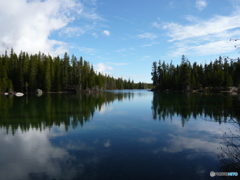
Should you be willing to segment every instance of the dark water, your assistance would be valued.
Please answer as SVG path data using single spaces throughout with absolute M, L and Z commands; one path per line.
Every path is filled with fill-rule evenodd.
M 219 177 L 210 177 L 210 171 L 226 172 L 239 170 L 239 155 L 239 139 L 233 138 L 239 135 L 239 125 L 234 121 L 238 121 L 240 112 L 240 102 L 238 96 L 231 96 L 200 94 L 156 93 L 140 90 L 126 91 L 110 91 L 98 94 L 84 94 L 80 95 L 66 94 L 49 94 L 39 97 L 33 96 L 16 97 L 0 96 L 0 180 L 37 180 L 80 179 L 85 180 L 98 179 L 102 180 L 163 179 L 223 179 Z

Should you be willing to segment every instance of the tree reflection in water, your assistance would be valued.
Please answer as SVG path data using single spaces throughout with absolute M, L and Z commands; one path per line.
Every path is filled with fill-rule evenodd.
M 240 117 L 240 111 L 237 109 L 240 105 L 236 106 L 236 98 L 230 96 L 207 94 L 182 93 L 154 93 L 152 103 L 152 109 L 153 119 L 157 120 L 164 120 L 169 118 L 172 119 L 174 115 L 181 117 L 182 121 L 182 127 L 186 124 L 189 119 L 209 119 L 219 123 L 219 124 L 228 122 L 228 117 Z
M 219 148 L 221 152 L 220 152 L 218 156 L 219 160 L 219 168 L 221 172 L 238 172 L 239 176 L 235 178 L 239 178 L 240 174 L 240 122 L 236 119 L 231 118 L 231 122 L 235 124 L 235 128 L 237 129 L 229 129 L 229 132 L 223 132 L 223 133 L 222 137 L 220 137 L 222 141 L 220 146 Z M 234 177 L 224 177 L 227 179 L 231 179 Z
M 220 138 L 222 142 L 221 143 L 219 148 L 220 152 L 218 156 L 219 160 L 219 172 L 238 172 L 239 176 L 235 178 L 239 179 L 240 173 L 240 108 L 240 104 L 239 97 L 240 97 L 220 94 L 200 94 L 188 93 L 190 94 L 182 93 L 154 93 L 152 104 L 153 119 L 161 121 L 167 119 L 172 119 L 173 116 L 177 116 L 181 117 L 183 127 L 190 119 L 203 119 L 207 121 L 212 121 L 220 123 L 234 123 L 236 128 L 231 129 L 227 132 L 223 131 L 222 136 L 216 138 Z M 227 179 L 231 179 L 234 177 L 224 177 Z
M 50 128 L 55 125 L 57 126 L 64 125 L 67 132 L 69 127 L 76 128 L 79 124 L 82 126 L 93 117 L 96 111 L 100 111 L 103 106 L 108 105 L 116 100 L 121 101 L 124 99 L 132 99 L 134 95 L 133 93 L 94 93 L 92 94 L 46 94 L 41 97 L 38 97 L 31 95 L 20 98 L 18 98 L 11 96 L 0 96 L 0 129 L 6 129 L 7 134 L 10 131 L 14 136 L 16 130 L 20 129 L 22 132 L 26 132 L 33 128 L 42 130 L 43 129 Z

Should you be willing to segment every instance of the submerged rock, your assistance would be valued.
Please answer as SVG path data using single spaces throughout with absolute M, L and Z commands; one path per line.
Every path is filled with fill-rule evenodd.
M 41 89 L 37 89 L 33 92 L 38 96 L 41 96 L 43 92 Z

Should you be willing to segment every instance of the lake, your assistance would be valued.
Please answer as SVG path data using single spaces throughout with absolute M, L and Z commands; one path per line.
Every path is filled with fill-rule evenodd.
M 234 157 L 239 151 L 239 139 L 233 139 L 239 132 L 239 127 L 236 122 L 240 116 L 240 98 L 236 96 L 217 94 L 171 93 L 155 93 L 145 90 L 118 90 L 108 91 L 96 94 L 45 94 L 40 97 L 30 95 L 22 97 L 6 96 L 0 95 L 0 180 L 73 180 L 77 179 L 86 180 L 101 180 L 164 179 L 170 180 L 175 179 L 188 180 L 197 179 L 222 179 L 219 177 L 210 178 L 210 171 L 227 172 L 239 170 L 239 164 Z

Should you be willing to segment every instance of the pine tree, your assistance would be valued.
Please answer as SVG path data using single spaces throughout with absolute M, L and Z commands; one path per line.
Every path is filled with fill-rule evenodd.
M 183 55 L 182 56 L 182 60 L 180 68 L 181 69 L 180 72 L 180 81 L 182 89 L 183 90 L 189 90 L 190 82 L 190 63 L 187 58 Z
M 66 89 L 67 87 L 68 89 L 69 81 L 69 57 L 66 51 L 63 58 L 61 69 L 62 67 L 62 88 Z
M 0 92 L 6 91 L 8 86 L 7 79 L 6 67 L 3 62 L 4 61 L 0 60 Z
M 30 91 L 34 91 L 36 88 L 36 81 L 37 67 L 37 63 L 36 65 L 37 60 L 37 56 L 35 55 L 33 56 L 32 54 L 30 57 L 29 64 L 28 73 L 28 77 L 29 87 Z
M 58 55 L 55 59 L 54 57 L 53 64 L 54 70 L 54 74 L 52 78 L 53 80 L 52 85 L 53 83 L 53 90 L 58 92 L 61 91 L 62 87 L 61 78 L 61 62 L 59 57 Z
M 152 69 L 152 74 L 151 72 L 152 78 L 151 78 L 153 82 L 153 84 L 156 88 L 158 86 L 158 82 L 157 67 L 157 62 L 155 62 L 157 61 L 153 62 Z
M 51 89 L 51 66 L 50 68 L 51 58 L 48 56 L 49 57 L 45 56 L 44 65 L 45 69 L 44 74 L 44 87 L 43 87 L 46 92 L 49 92 Z

